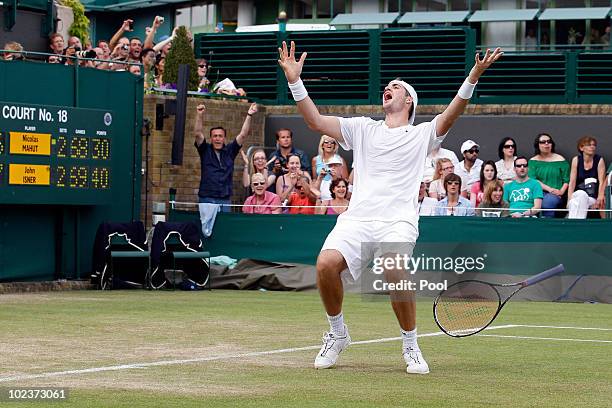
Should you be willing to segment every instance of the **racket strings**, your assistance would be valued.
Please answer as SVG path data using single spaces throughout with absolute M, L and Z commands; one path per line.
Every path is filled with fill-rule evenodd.
M 493 287 L 487 284 L 479 282 L 462 282 L 451 287 L 440 295 L 436 304 L 436 319 L 439 325 L 449 334 L 463 334 L 465 335 L 479 331 L 488 325 L 495 316 L 499 306 L 499 294 Z

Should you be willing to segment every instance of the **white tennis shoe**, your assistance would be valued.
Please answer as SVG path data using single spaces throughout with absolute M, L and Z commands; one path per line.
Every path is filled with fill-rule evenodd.
M 423 357 L 421 351 L 410 348 L 406 348 L 403 353 L 403 356 L 407 366 L 406 371 L 410 374 L 425 374 L 429 373 L 429 368 L 427 363 Z
M 350 345 L 351 341 L 347 327 L 345 325 L 345 335 L 341 337 L 335 335 L 331 332 L 324 333 L 323 340 L 323 344 L 318 354 L 315 359 L 314 366 L 317 369 L 324 369 L 332 367 L 336 364 L 339 354 Z

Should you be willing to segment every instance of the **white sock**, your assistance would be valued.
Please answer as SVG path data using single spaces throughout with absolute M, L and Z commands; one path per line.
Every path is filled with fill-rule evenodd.
M 345 328 L 343 316 L 342 312 L 335 316 L 331 316 L 327 315 L 328 320 L 330 325 L 331 332 L 336 336 L 341 337 L 345 336 Z
M 417 342 L 417 331 L 416 327 L 411 331 L 406 331 L 402 329 L 400 329 L 403 343 L 403 348 L 404 350 L 409 348 L 413 350 L 418 351 L 420 350 L 418 345 Z

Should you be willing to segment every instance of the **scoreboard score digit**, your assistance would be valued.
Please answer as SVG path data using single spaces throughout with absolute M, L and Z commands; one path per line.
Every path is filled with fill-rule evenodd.
M 75 108 L 17 104 L 0 102 L 0 187 L 0 204 L 20 203 L 41 204 L 101 204 L 110 202 L 113 188 L 113 168 L 115 155 L 113 151 L 113 114 L 109 111 Z M 123 160 L 129 162 L 132 158 L 124 156 Z

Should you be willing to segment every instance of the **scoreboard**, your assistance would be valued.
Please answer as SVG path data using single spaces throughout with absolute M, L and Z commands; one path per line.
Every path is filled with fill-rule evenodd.
M 124 174 L 116 174 L 114 163 L 123 162 L 127 165 L 132 161 L 132 157 L 117 157 L 113 127 L 113 111 L 34 105 L 28 105 L 0 102 L 0 204 L 87 204 L 94 205 L 110 203 L 113 195 L 113 179 L 120 177 L 129 177 L 129 170 Z M 123 149 L 123 156 L 130 149 Z

